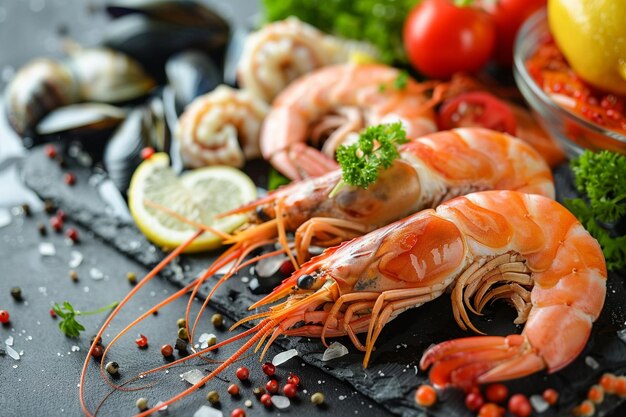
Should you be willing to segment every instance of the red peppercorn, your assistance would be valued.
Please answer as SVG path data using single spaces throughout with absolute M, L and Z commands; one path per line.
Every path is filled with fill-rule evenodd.
M 231 413 L 231 417 L 245 417 L 246 415 L 246 414 L 244 410 L 240 408 L 235 408 Z
M 285 275 L 289 275 L 293 273 L 295 269 L 291 260 L 287 259 L 281 264 L 281 265 L 279 269 L 280 272 Z
M 102 356 L 104 352 L 104 349 L 102 345 L 95 345 L 91 353 L 91 356 L 96 359 L 100 359 Z
M 68 228 L 66 232 L 66 236 L 73 242 L 76 243 L 78 240 L 78 231 L 74 228 Z
M 528 399 L 525 395 L 521 394 L 514 394 L 509 400 L 508 405 L 508 409 L 511 414 L 517 417 L 529 417 L 532 413 L 532 407 Z
M 610 373 L 607 373 L 603 374 L 599 381 L 600 386 L 601 385 L 605 392 L 611 394 L 615 392 L 615 387 L 616 377 L 614 374 Z
M 423 407 L 432 407 L 436 403 L 437 399 L 437 394 L 435 390 L 432 386 L 423 384 L 425 385 L 420 385 L 416 392 L 415 396 L 415 400 L 417 404 Z
M 148 340 L 146 336 L 140 333 L 139 338 L 136 339 L 135 342 L 139 348 L 146 348 L 148 345 Z
M 492 384 L 487 387 L 485 394 L 488 401 L 495 403 L 504 403 L 508 396 L 508 390 L 506 386 L 497 382 L 496 384 Z
M 243 381 L 248 380 L 249 376 L 249 372 L 248 368 L 245 367 L 241 367 L 236 370 L 236 376 L 239 380 Z
M 466 396 L 465 400 L 465 404 L 468 409 L 472 411 L 478 411 L 484 404 L 484 399 L 480 392 L 471 392 Z
M 497 405 L 493 403 L 485 403 L 480 409 L 478 415 L 478 417 L 502 417 L 504 414 L 505 410 Z
M 296 385 L 291 383 L 287 383 L 283 388 L 283 392 L 286 397 L 290 398 L 294 398 L 297 394 L 297 387 Z
M 8 311 L 4 310 L 0 310 L 0 323 L 5 324 L 9 322 L 10 320 L 10 315 Z
M 155 150 L 151 147 L 144 147 L 141 151 L 140 155 L 141 155 L 142 160 L 146 160 L 153 156 L 155 152 Z
M 265 407 L 269 407 L 268 408 L 272 406 L 271 397 L 269 394 L 264 394 L 260 397 L 260 401 Z
M 44 147 L 44 151 L 47 157 L 51 159 L 55 158 L 57 155 L 57 150 L 55 146 L 50 144 Z
M 546 402 L 550 405 L 554 405 L 557 403 L 559 395 L 557 391 L 551 388 L 547 388 L 543 393 L 543 397 Z
M 173 348 L 170 344 L 166 344 L 161 347 L 161 352 L 164 357 L 171 357 L 173 354 Z
M 228 387 L 227 391 L 230 395 L 235 396 L 239 395 L 240 389 L 239 391 L 239 386 L 236 384 L 232 384 Z
M 63 220 L 59 217 L 55 216 L 55 217 L 50 218 L 49 223 L 53 230 L 58 233 L 62 231 L 63 225 Z
M 290 384 L 294 384 L 296 387 L 299 386 L 300 382 L 300 378 L 296 375 L 292 373 L 290 373 L 288 379 L 287 377 L 287 382 Z
M 262 371 L 268 376 L 272 376 L 275 374 L 276 368 L 271 362 L 267 362 L 262 365 Z
M 69 172 L 64 175 L 64 181 L 66 184 L 71 186 L 75 184 L 76 180 L 76 178 L 74 174 L 70 172 Z
M 55 309 L 51 309 L 50 308 L 49 313 L 52 318 L 57 318 L 57 313 L 53 310 Z
M 59 209 L 58 209 L 55 215 L 57 217 L 62 221 L 66 220 L 66 214 L 63 210 Z
M 266 384 L 266 389 L 269 393 L 274 394 L 278 392 L 279 386 L 278 381 L 274 379 L 270 379 Z

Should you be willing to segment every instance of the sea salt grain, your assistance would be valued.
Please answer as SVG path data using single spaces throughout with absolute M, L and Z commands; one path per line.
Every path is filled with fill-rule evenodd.
M 45 256 L 55 256 L 56 254 L 56 249 L 54 244 L 47 242 L 43 242 L 39 244 L 39 251 L 40 255 Z
M 11 223 L 11 214 L 9 210 L 7 209 L 0 209 L 0 228 L 7 226 Z
M 14 340 L 13 336 L 9 336 L 5 341 L 5 344 L 8 346 L 12 346 L 14 341 Z
M 158 401 L 155 406 L 159 412 L 165 412 L 167 410 L 168 406 L 166 405 L 159 407 L 159 406 L 165 402 L 161 401 Z
M 105 277 L 104 276 L 103 272 L 96 268 L 91 268 L 90 271 L 90 275 L 93 280 L 101 280 Z
M 76 269 L 82 262 L 83 260 L 83 254 L 77 251 L 72 251 L 71 254 L 71 258 L 68 264 L 70 268 Z
M 290 359 L 296 356 L 298 356 L 298 353 L 296 349 L 291 349 L 286 351 L 278 354 L 272 359 L 272 364 L 276 366 L 278 366 L 286 362 Z
M 9 356 L 15 360 L 20 360 L 20 354 L 9 345 L 6 345 L 6 350 Z
M 600 366 L 600 365 L 594 358 L 590 356 L 586 356 L 585 359 L 585 361 L 586 365 L 595 370 L 597 370 Z
M 288 397 L 277 395 L 272 395 L 271 400 L 272 404 L 278 409 L 285 409 L 289 407 L 290 405 L 290 401 Z
M 545 401 L 541 395 L 532 395 L 529 399 L 532 406 L 537 412 L 537 413 L 541 413 L 545 411 L 549 408 L 549 404 Z
M 349 352 L 347 348 L 342 344 L 337 342 L 333 342 L 325 351 L 322 358 L 322 361 L 328 361 L 347 355 Z
M 204 405 L 203 405 L 194 413 L 193 417 L 223 417 L 223 415 L 221 411 L 211 407 Z
M 196 385 L 197 384 L 201 381 L 204 376 L 204 374 L 198 369 L 193 369 L 191 370 L 186 372 L 180 375 L 182 379 L 186 381 L 192 385 Z

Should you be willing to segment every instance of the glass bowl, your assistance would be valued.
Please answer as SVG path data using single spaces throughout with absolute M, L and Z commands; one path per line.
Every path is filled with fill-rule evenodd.
M 527 70 L 525 63 L 542 43 L 551 38 L 548 26 L 546 10 L 544 9 L 532 15 L 523 25 L 517 35 L 514 50 L 514 77 L 518 88 L 537 116 L 542 125 L 560 144 L 570 158 L 578 156 L 586 149 L 597 150 L 606 149 L 626 154 L 626 136 L 611 130 L 606 129 L 556 104 L 553 99 L 538 86 Z

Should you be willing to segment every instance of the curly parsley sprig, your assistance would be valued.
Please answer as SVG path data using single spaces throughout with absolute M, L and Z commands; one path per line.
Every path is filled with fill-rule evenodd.
M 92 311 L 84 312 L 77 310 L 66 300 L 62 305 L 55 303 L 53 309 L 58 316 L 62 319 L 59 323 L 59 328 L 67 337 L 74 338 L 79 336 L 81 331 L 85 331 L 85 327 L 76 320 L 77 316 L 98 314 L 114 308 L 118 305 L 118 302 L 114 302 L 102 308 Z
M 342 170 L 342 179 L 333 190 L 330 195 L 331 199 L 345 184 L 361 187 L 365 189 L 378 178 L 380 171 L 390 167 L 395 159 L 399 157 L 397 146 L 407 142 L 406 134 L 401 123 L 397 123 L 372 126 L 368 127 L 359 137 L 358 142 L 348 146 L 344 145 L 338 147 L 336 154 L 337 160 Z
M 577 159 L 572 160 L 570 165 L 575 175 L 576 187 L 583 198 L 578 198 L 565 201 L 565 205 L 579 220 L 583 225 L 599 242 L 605 255 L 608 270 L 617 270 L 626 268 L 626 235 L 619 235 L 613 226 L 621 221 L 625 221 L 626 213 L 626 156 L 608 151 L 602 151 L 597 153 L 586 151 Z

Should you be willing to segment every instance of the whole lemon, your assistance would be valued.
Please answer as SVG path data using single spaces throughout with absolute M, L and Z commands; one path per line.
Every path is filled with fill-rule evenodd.
M 626 0 L 548 0 L 548 17 L 550 29 L 558 46 L 575 72 L 588 83 L 603 90 L 620 94 L 626 94 Z

